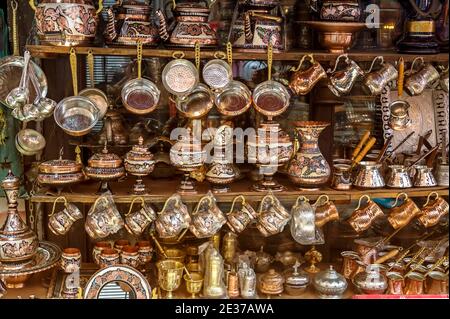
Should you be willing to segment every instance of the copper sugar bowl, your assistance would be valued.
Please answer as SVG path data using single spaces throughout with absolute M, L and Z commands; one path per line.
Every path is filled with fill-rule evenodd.
M 142 177 L 149 175 L 153 171 L 155 164 L 152 153 L 148 149 L 148 147 L 143 145 L 143 139 L 141 135 L 138 140 L 138 144 L 133 146 L 131 151 L 126 154 L 124 160 L 124 166 L 126 171 L 132 175 L 137 176 L 136 182 L 133 186 L 133 194 L 142 195 L 147 193 L 146 186 L 143 182 Z
M 281 294 L 284 290 L 284 286 L 283 286 L 285 281 L 284 277 L 273 269 L 269 269 L 269 271 L 260 276 L 259 283 L 259 288 L 261 292 L 261 293 L 265 294 L 269 297 L 272 295 L 277 295 Z
M 55 187 L 60 194 L 63 188 L 63 187 L 78 183 L 85 179 L 82 169 L 82 164 L 76 161 L 62 158 L 62 152 L 61 150 L 59 159 L 54 160 L 50 160 L 39 164 L 37 180 L 38 184 L 51 187 Z
M 253 189 L 260 192 L 273 191 L 282 191 L 286 188 L 273 179 L 273 175 L 277 172 L 278 167 L 282 166 L 290 160 L 293 152 L 293 144 L 290 140 L 289 136 L 279 127 L 279 123 L 273 122 L 269 122 L 267 123 L 262 123 L 258 129 L 254 140 L 249 140 L 247 144 L 247 151 L 248 161 L 256 164 L 264 178 L 260 181 L 253 185 Z
M 178 140 L 172 147 L 170 151 L 170 159 L 173 166 L 184 172 L 184 179 L 181 183 L 178 189 L 178 193 L 196 193 L 195 186 L 190 177 L 190 173 L 199 169 L 203 166 L 205 159 L 206 152 L 203 150 L 202 145 L 192 134 L 190 129 L 187 129 L 187 133 L 180 135 Z
M 94 180 L 100 181 L 101 184 L 97 193 L 102 194 L 107 192 L 112 193 L 112 192 L 108 184 L 109 181 L 117 180 L 125 175 L 125 170 L 123 166 L 123 162 L 121 158 L 117 155 L 112 153 L 108 153 L 108 148 L 107 150 L 106 144 L 102 151 L 103 152 L 95 153 L 88 161 L 88 166 L 84 169 L 86 176 Z

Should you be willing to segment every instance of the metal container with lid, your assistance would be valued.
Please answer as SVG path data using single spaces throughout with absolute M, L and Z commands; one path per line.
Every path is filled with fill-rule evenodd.
M 321 299 L 340 299 L 348 286 L 346 279 L 333 268 L 333 266 L 330 266 L 329 269 L 323 271 L 317 274 L 314 279 L 313 282 L 315 288 L 318 292 Z
M 301 295 L 306 289 L 310 283 L 310 279 L 308 274 L 302 271 L 298 271 L 300 263 L 296 262 L 292 270 L 288 270 L 285 274 L 285 281 L 284 286 L 285 290 L 289 295 L 296 296 Z
M 155 162 L 153 158 L 153 154 L 148 150 L 148 147 L 143 145 L 143 138 L 139 136 L 138 144 L 133 146 L 131 151 L 128 152 L 125 156 L 124 162 L 125 170 L 131 174 L 138 177 L 133 187 L 133 193 L 139 195 L 146 194 L 146 189 L 145 185 L 142 180 L 142 177 L 148 175 L 153 171 Z
M 100 189 L 99 187 L 98 193 L 102 194 L 106 192 L 111 192 L 109 187 L 108 182 L 109 181 L 117 180 L 125 175 L 125 170 L 123 166 L 123 162 L 121 158 L 117 155 L 112 153 L 108 153 L 108 150 L 106 144 L 101 153 L 95 153 L 88 161 L 88 167 L 85 167 L 84 171 L 87 176 L 95 180 L 101 181 Z
M 388 281 L 386 276 L 382 272 L 381 265 L 376 264 L 372 264 L 367 266 L 365 272 L 361 272 L 355 275 L 352 281 L 359 290 L 364 294 L 383 294 L 388 287 Z
M 267 295 L 278 295 L 282 293 L 284 289 L 283 285 L 285 280 L 283 276 L 274 269 L 269 269 L 269 271 L 262 275 L 261 276 L 259 280 L 259 286 L 261 293 L 263 293 Z

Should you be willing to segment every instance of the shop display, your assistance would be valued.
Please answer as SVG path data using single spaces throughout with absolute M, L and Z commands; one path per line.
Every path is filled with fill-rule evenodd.
M 35 12 L 36 33 L 15 26 L 23 5 L 11 0 L 13 55 L 0 60 L 0 102 L 6 106 L 0 114 L 0 141 L 9 139 L 25 160 L 11 164 L 11 156 L 1 160 L 1 170 L 23 165 L 24 184 L 10 172 L 1 183 L 7 200 L 6 220 L 0 231 L 0 298 L 19 296 L 26 282 L 30 291 L 46 289 L 48 298 L 81 299 L 217 298 L 226 299 L 287 298 L 291 299 L 408 298 L 433 294 L 433 298 L 448 297 L 448 57 L 438 51 L 445 51 L 448 1 L 404 1 L 407 23 L 403 34 L 401 13 L 389 12 L 401 4 L 380 2 L 380 20 L 373 21 L 374 30 L 366 23 L 371 14 L 360 1 L 299 0 L 300 4 L 274 0 L 219 1 L 183 1 L 122 0 L 109 2 L 85 0 L 29 1 Z M 318 41 L 304 41 L 304 30 L 311 28 Z M 18 197 L 25 201 L 25 213 L 18 211 Z M 23 126 L 10 125 L 10 120 L 20 120 Z M 17 47 L 27 35 L 25 48 Z M 292 47 L 299 41 L 302 49 Z

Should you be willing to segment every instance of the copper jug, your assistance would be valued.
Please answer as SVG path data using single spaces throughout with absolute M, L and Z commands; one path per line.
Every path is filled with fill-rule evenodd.
M 114 110 L 108 110 L 103 119 L 104 123 L 102 130 L 99 137 L 98 144 L 104 144 L 106 143 L 110 145 L 123 145 L 128 143 L 128 137 L 127 130 L 124 124 L 124 120 L 121 114 Z
M 410 199 L 406 193 L 401 193 L 397 195 L 396 200 L 393 206 L 387 219 L 393 228 L 396 229 L 402 228 L 408 224 L 413 218 L 420 214 L 420 210 L 414 202 Z M 401 196 L 405 197 L 404 204 L 397 206 L 398 201 Z
M 424 275 L 417 272 L 411 272 L 406 275 L 407 281 L 406 280 L 405 294 L 408 295 L 423 295 L 426 288 L 426 281 Z
M 291 68 L 291 71 L 295 72 L 292 76 L 288 86 L 298 95 L 305 95 L 310 92 L 317 82 L 323 78 L 327 77 L 327 75 L 320 63 L 315 61 L 312 54 L 308 54 L 303 56 L 297 68 Z M 300 70 L 307 57 L 309 58 L 312 65 L 308 68 L 304 70 Z

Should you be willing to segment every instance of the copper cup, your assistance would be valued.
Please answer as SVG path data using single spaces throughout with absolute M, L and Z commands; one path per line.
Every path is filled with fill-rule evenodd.
M 362 195 L 359 200 L 358 206 L 352 214 L 348 221 L 352 228 L 358 233 L 369 229 L 374 220 L 380 217 L 384 216 L 384 214 L 380 207 L 374 202 L 371 199 L 369 195 Z M 368 199 L 367 200 L 367 204 L 361 209 L 361 203 L 364 198 Z
M 135 244 L 138 248 L 139 258 L 140 264 L 144 266 L 149 263 L 150 263 L 153 255 L 153 248 L 150 242 L 151 241 L 140 241 Z
M 393 206 L 394 208 L 391 209 L 390 214 L 387 218 L 392 227 L 396 230 L 405 226 L 415 217 L 420 214 L 420 210 L 416 204 L 410 199 L 406 193 L 401 193 L 397 195 L 396 200 Z M 405 196 L 405 202 L 401 205 L 396 207 L 398 201 L 401 196 Z
M 339 214 L 337 209 L 335 205 L 332 201 L 330 201 L 328 196 L 326 195 L 321 195 L 312 206 L 315 208 L 315 213 L 316 217 L 315 222 L 316 227 L 322 227 L 329 222 L 334 221 L 339 219 Z M 320 203 L 320 202 L 322 198 L 326 198 L 324 203 Z
M 96 243 L 95 243 L 94 247 L 92 251 L 92 256 L 94 261 L 98 266 L 99 262 L 99 256 L 103 250 L 103 249 L 110 248 L 111 248 L 111 244 L 108 242 L 104 241 L 100 241 Z
M 425 291 L 426 287 L 426 279 L 424 275 L 417 272 L 411 272 L 406 275 L 406 281 L 405 294 L 408 295 L 423 295 Z
M 449 291 L 448 286 L 449 279 L 448 274 L 438 271 L 433 271 L 429 273 L 430 280 L 427 284 L 427 294 L 440 295 L 448 295 Z
M 233 232 L 238 233 L 242 232 L 246 228 L 250 222 L 254 221 L 258 216 L 257 212 L 253 208 L 245 199 L 243 195 L 240 195 L 233 199 L 232 205 L 228 214 L 227 215 L 227 224 Z M 237 200 L 241 200 L 241 208 L 234 210 L 235 206 Z
M 128 245 L 123 247 L 120 253 L 120 260 L 121 264 L 127 265 L 131 267 L 136 268 L 138 267 L 140 263 L 139 254 L 139 248 L 135 246 Z
M 66 273 L 72 273 L 80 269 L 81 267 L 81 253 L 79 249 L 77 248 L 65 248 L 62 253 L 61 258 L 60 265 L 62 270 Z
M 422 208 L 422 214 L 418 218 L 419 222 L 425 227 L 430 227 L 434 226 L 438 223 L 441 218 L 449 213 L 449 205 L 437 192 L 433 192 L 428 195 L 426 204 Z M 432 196 L 435 196 L 435 199 L 430 200 Z
M 103 268 L 116 265 L 119 264 L 120 260 L 119 252 L 115 249 L 111 248 L 106 248 L 104 249 L 103 249 L 99 256 L 99 268 Z
M 388 283 L 388 289 L 386 293 L 386 294 L 393 295 L 404 295 L 405 282 L 403 276 L 398 272 L 389 272 L 387 273 Z
M 123 247 L 130 245 L 130 242 L 128 240 L 120 239 L 121 240 L 116 240 L 114 243 L 114 249 L 115 249 L 120 253 L 122 251 Z
M 72 203 L 68 203 L 65 197 L 62 196 L 57 198 L 54 202 L 52 212 L 49 216 L 48 223 L 49 229 L 56 235 L 65 235 L 76 221 L 83 218 L 83 215 L 79 209 Z M 55 212 L 55 208 L 56 204 L 61 198 L 64 202 L 64 209 L 56 213 Z
M 357 261 L 360 260 L 360 257 L 356 252 L 352 251 L 344 251 L 340 253 L 343 258 L 343 261 L 341 273 L 346 279 L 352 279 L 354 275 L 356 270 L 358 269 L 358 265 Z

